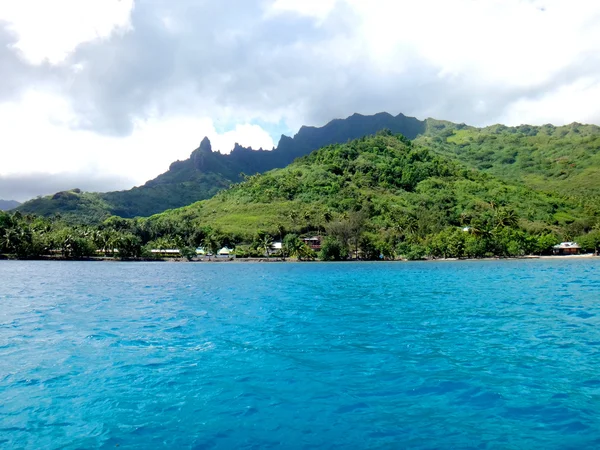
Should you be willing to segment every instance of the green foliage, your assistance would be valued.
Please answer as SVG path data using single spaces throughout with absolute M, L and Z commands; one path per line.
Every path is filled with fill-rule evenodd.
M 339 261 L 347 259 L 348 255 L 348 247 L 337 239 L 333 237 L 327 237 L 323 243 L 319 255 L 319 259 L 323 261 Z
M 581 247 L 584 251 L 588 252 L 592 252 L 596 254 L 600 253 L 600 229 L 595 229 L 589 233 L 585 235 L 580 236 L 575 240 Z
M 209 140 L 205 139 L 187 160 L 173 162 L 168 171 L 143 185 L 129 190 L 104 193 L 82 193 L 78 188 L 27 202 L 18 209 L 24 212 L 50 217 L 59 214 L 68 222 L 74 224 L 96 224 L 113 215 L 129 218 L 151 215 L 213 197 L 216 193 L 245 178 L 244 174 L 262 173 L 277 167 L 285 167 L 297 158 L 326 145 L 341 143 L 386 129 L 414 138 L 425 130 L 425 123 L 401 114 L 395 117 L 385 112 L 371 116 L 363 116 L 356 114 L 344 120 L 335 120 L 321 128 L 302 127 L 294 138 L 282 137 L 277 149 L 269 151 L 247 149 L 236 145 L 230 154 L 213 153 Z
M 195 257 L 196 257 L 196 249 L 193 247 L 185 246 L 180 248 L 180 255 L 190 261 Z
M 517 127 L 509 127 L 497 125 L 480 129 L 453 124 L 448 122 L 435 124 L 430 120 L 432 124 L 424 135 L 418 138 L 416 142 L 427 146 L 436 153 L 448 156 L 469 166 L 486 172 L 505 180 L 521 184 L 542 192 L 550 192 L 569 198 L 575 198 L 596 212 L 600 209 L 600 126 L 575 124 L 559 127 L 548 125 L 538 127 L 525 125 Z
M 560 128 L 549 125 L 509 127 L 497 125 L 482 129 L 430 119 L 423 122 L 400 115 L 396 118 L 384 113 L 371 116 L 354 115 L 344 120 L 336 120 L 321 128 L 303 127 L 294 139 L 283 137 L 275 151 L 254 151 L 238 147 L 229 155 L 212 152 L 207 141 L 191 154 L 190 160 L 174 162 L 167 172 L 141 186 L 130 190 L 103 194 L 83 193 L 77 189 L 30 201 L 19 208 L 22 212 L 51 217 L 73 224 L 99 224 L 112 215 L 125 217 L 146 216 L 212 197 L 232 184 L 244 180 L 243 185 L 219 196 L 202 211 L 202 223 L 238 235 L 247 235 L 258 229 L 266 230 L 273 236 L 283 237 L 277 226 L 296 232 L 323 231 L 329 222 L 338 220 L 341 214 L 360 210 L 364 203 L 373 203 L 375 211 L 370 212 L 369 222 L 375 216 L 383 220 L 373 225 L 388 230 L 394 213 L 397 231 L 415 242 L 462 221 L 465 225 L 482 214 L 485 205 L 510 206 L 521 222 L 517 226 L 530 230 L 534 224 L 545 224 L 547 232 L 570 238 L 588 233 L 600 214 L 600 128 L 592 125 L 571 124 Z M 177 221 L 170 233 L 189 235 L 184 218 L 176 213 Z M 381 130 L 376 137 L 360 137 L 386 128 L 417 139 L 413 142 Z M 298 157 L 302 158 L 288 168 L 258 176 L 241 176 L 284 166 Z M 203 236 L 196 235 L 194 245 L 200 244 Z M 347 144 L 338 145 L 354 138 L 360 138 Z M 309 155 L 312 150 L 328 146 Z
M 208 200 L 141 219 L 127 219 L 106 215 L 98 225 L 71 224 L 63 217 L 42 218 L 17 212 L 13 214 L 0 213 L 0 253 L 25 258 L 59 254 L 67 258 L 81 258 L 94 255 L 127 258 L 151 255 L 150 249 L 179 249 L 183 256 L 193 257 L 192 250 L 200 246 L 215 255 L 222 246 L 233 248 L 238 256 L 270 256 L 274 239 L 283 239 L 282 255 L 311 260 L 317 255 L 301 241 L 300 236 L 325 236 L 319 256 L 322 260 L 373 259 L 472 258 L 550 253 L 553 245 L 562 240 L 578 238 L 587 251 L 597 250 L 596 234 L 600 216 L 592 201 L 550 190 L 539 191 L 518 180 L 507 182 L 461 162 L 447 151 L 449 145 L 471 143 L 473 129 L 432 123 L 425 137 L 414 142 L 387 132 L 341 144 L 331 145 L 298 159 L 288 167 L 253 176 Z M 70 190 L 56 200 L 68 202 L 87 194 Z M 510 131 L 499 129 L 487 133 L 505 139 Z M 535 136 L 531 130 L 517 132 L 528 137 Z M 476 140 L 484 144 L 488 136 Z
M 286 235 L 283 241 L 283 250 L 284 256 L 297 257 L 301 258 L 302 250 L 305 244 L 298 236 L 297 234 L 291 233 Z

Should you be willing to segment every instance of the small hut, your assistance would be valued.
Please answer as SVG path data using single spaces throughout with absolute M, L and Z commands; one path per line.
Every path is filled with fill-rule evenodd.
M 322 240 L 321 236 L 315 236 L 311 237 L 301 238 L 301 240 L 313 250 L 318 251 L 321 249 L 321 244 Z
M 553 247 L 553 253 L 556 255 L 570 255 L 579 254 L 582 248 L 575 242 L 563 242 L 554 246 Z

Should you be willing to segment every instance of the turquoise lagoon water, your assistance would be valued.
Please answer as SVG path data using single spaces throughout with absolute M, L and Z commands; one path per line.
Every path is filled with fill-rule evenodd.
M 231 264 L 0 262 L 0 448 L 64 448 L 185 448 L 208 449 L 284 448 L 600 448 L 600 261 L 578 260 L 492 262 L 333 264 Z

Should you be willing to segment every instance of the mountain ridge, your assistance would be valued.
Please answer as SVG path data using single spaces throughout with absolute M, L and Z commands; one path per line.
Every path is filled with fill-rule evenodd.
M 256 150 L 236 144 L 230 154 L 223 154 L 213 151 L 209 139 L 205 137 L 197 148 L 192 151 L 188 159 L 173 162 L 168 170 L 142 185 L 128 190 L 99 193 L 81 192 L 75 189 L 28 201 L 18 208 L 22 212 L 33 213 L 48 217 L 57 213 L 77 221 L 94 223 L 113 215 L 129 218 L 140 216 L 149 216 L 166 210 L 184 206 L 210 197 L 229 186 L 242 180 L 244 176 L 284 167 L 296 159 L 324 146 L 345 142 L 386 129 L 413 139 L 425 131 L 427 122 L 400 114 L 396 116 L 386 113 L 364 116 L 357 113 L 345 119 L 334 119 L 322 127 L 303 126 L 293 137 L 282 135 L 276 148 L 272 150 Z
M 356 113 L 345 119 L 334 119 L 322 127 L 303 126 L 293 137 L 282 135 L 276 148 L 272 150 L 256 150 L 236 144 L 230 154 L 223 154 L 213 151 L 209 138 L 204 138 L 188 159 L 173 162 L 167 171 L 142 185 L 129 190 L 103 193 L 86 193 L 76 189 L 33 200 L 19 207 L 21 211 L 46 216 L 58 214 L 73 222 L 97 223 L 112 215 L 128 218 L 151 215 L 207 199 L 250 175 L 284 167 L 296 159 L 328 145 L 340 144 L 388 129 L 394 134 L 400 134 L 440 154 L 507 181 L 524 185 L 541 192 L 553 192 L 586 204 L 593 210 L 600 210 L 600 127 L 575 123 L 563 126 L 544 125 L 540 126 L 522 125 L 513 127 L 497 124 L 482 128 L 429 118 L 422 121 L 402 114 L 395 116 L 385 112 L 367 116 Z

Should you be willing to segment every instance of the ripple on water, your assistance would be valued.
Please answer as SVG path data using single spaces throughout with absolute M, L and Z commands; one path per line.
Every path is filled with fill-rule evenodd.
M 600 366 L 597 362 L 600 339 L 599 261 L 535 261 L 390 264 L 189 264 L 61 263 L 0 261 L 0 445 L 4 448 L 269 448 L 599 448 L 600 440 Z

